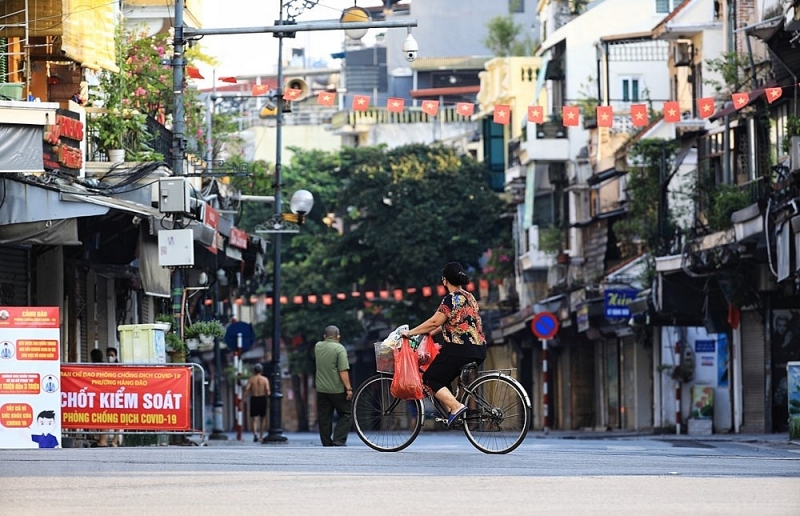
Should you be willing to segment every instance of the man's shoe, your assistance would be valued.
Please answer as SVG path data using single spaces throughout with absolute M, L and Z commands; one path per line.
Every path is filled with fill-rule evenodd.
M 260 439 L 256 436 L 253 437 L 253 442 L 260 442 Z
M 447 428 L 450 428 L 455 421 L 467 410 L 467 406 L 462 406 L 462 407 L 448 417 Z
M 333 444 L 333 446 L 338 446 L 345 447 L 348 445 L 344 442 L 338 441 L 334 441 Z

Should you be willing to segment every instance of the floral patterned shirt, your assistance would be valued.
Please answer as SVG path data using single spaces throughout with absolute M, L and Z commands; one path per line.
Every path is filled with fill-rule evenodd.
M 486 349 L 478 303 L 470 293 L 462 290 L 446 294 L 437 310 L 447 317 L 442 329 L 445 342 L 441 352 L 445 354 L 466 357 L 485 358 Z

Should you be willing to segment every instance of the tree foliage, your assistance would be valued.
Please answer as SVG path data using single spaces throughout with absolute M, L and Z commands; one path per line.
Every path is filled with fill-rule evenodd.
M 510 229 L 501 218 L 502 202 L 490 189 L 486 169 L 470 157 L 460 156 L 452 149 L 441 146 L 410 145 L 390 150 L 383 147 L 346 148 L 339 152 L 295 149 L 291 163 L 283 168 L 283 190 L 288 194 L 302 188 L 312 191 L 316 202 L 300 233 L 282 237 L 282 296 L 346 293 L 345 300 L 333 300 L 331 305 L 315 304 L 289 305 L 282 308 L 282 327 L 284 335 L 303 335 L 316 339 L 327 324 L 337 324 L 344 335 L 361 336 L 370 319 L 379 319 L 390 325 L 414 322 L 430 316 L 439 300 L 436 296 L 425 297 L 418 291 L 400 302 L 390 298 L 368 302 L 350 295 L 352 291 L 374 291 L 438 285 L 445 262 L 459 261 L 476 273 L 480 257 L 487 248 L 500 245 L 510 246 Z M 274 174 L 261 170 L 253 180 L 241 185 L 243 191 L 266 195 L 273 194 Z M 237 224 L 249 231 L 267 218 L 263 212 L 255 216 L 248 204 Z M 265 292 L 271 288 L 271 269 L 269 265 L 260 291 Z
M 486 24 L 488 31 L 487 37 L 483 40 L 483 44 L 498 57 L 522 56 L 533 55 L 534 48 L 538 45 L 527 35 L 520 39 L 524 27 L 514 22 L 514 18 L 510 15 L 504 16 L 496 16 L 490 19 Z

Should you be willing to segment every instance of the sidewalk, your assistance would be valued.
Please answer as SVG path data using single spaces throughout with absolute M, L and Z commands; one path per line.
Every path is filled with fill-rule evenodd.
M 759 443 L 771 446 L 793 446 L 800 450 L 800 441 L 790 441 L 788 434 L 781 433 L 769 434 L 740 434 L 724 433 L 708 435 L 667 434 L 617 430 L 606 431 L 576 430 L 572 431 L 552 430 L 545 432 L 541 430 L 531 430 L 525 440 L 538 439 L 571 439 L 578 440 L 617 439 L 621 440 L 642 439 L 669 441 L 726 442 Z M 210 447 L 229 446 L 281 446 L 304 447 L 322 447 L 317 432 L 282 432 L 287 439 L 285 443 L 269 443 L 265 444 L 253 442 L 253 436 L 251 432 L 243 432 L 241 441 L 237 440 L 236 432 L 224 432 L 225 439 L 212 439 L 210 433 L 206 437 L 206 445 Z M 358 441 L 358 436 L 352 431 L 349 438 Z M 199 445 L 200 439 L 192 436 L 192 441 Z M 428 432 L 434 434 L 444 432 Z

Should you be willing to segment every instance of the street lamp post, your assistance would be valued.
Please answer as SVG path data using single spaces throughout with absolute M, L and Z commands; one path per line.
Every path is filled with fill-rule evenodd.
M 182 173 L 184 148 L 184 114 L 182 106 L 183 70 L 185 63 L 182 53 L 186 40 L 209 35 L 229 35 L 263 33 L 272 33 L 278 40 L 277 93 L 275 187 L 275 216 L 257 228 L 256 232 L 274 234 L 273 301 L 272 383 L 271 389 L 270 426 L 265 442 L 285 442 L 286 438 L 282 433 L 280 346 L 281 233 L 295 233 L 313 204 L 313 197 L 307 190 L 296 191 L 291 200 L 291 211 L 297 215 L 296 224 L 283 217 L 281 198 L 282 167 L 283 77 L 283 37 L 292 37 L 299 31 L 357 30 L 375 28 L 408 28 L 417 26 L 416 20 L 398 20 L 378 22 L 368 21 L 368 14 L 362 9 L 355 9 L 348 19 L 297 24 L 295 19 L 307 9 L 315 7 L 320 0 L 281 0 L 278 20 L 275 26 L 199 29 L 183 26 L 184 0 L 175 0 L 174 55 L 172 62 L 173 69 L 174 109 L 173 148 L 172 164 L 174 173 Z M 287 16 L 284 20 L 284 8 Z

